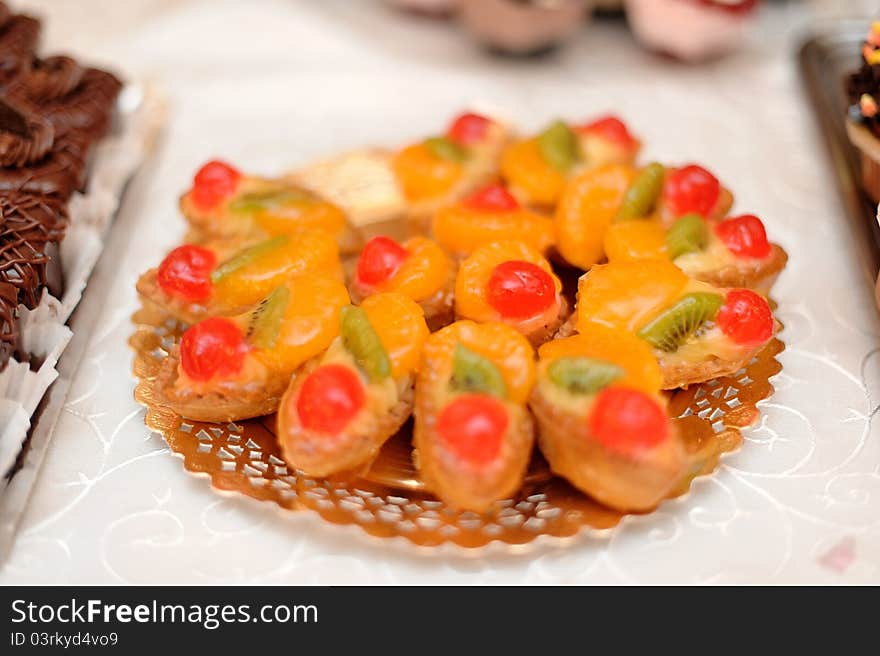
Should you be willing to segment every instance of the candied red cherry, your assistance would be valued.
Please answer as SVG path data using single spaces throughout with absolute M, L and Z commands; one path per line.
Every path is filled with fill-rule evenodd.
M 234 376 L 240 372 L 248 349 L 242 331 L 231 319 L 212 317 L 195 324 L 184 332 L 180 345 L 180 364 L 185 374 L 194 381 L 207 381 L 216 376 L 223 378 Z
M 734 254 L 741 257 L 764 258 L 770 255 L 771 247 L 768 241 L 764 225 L 760 219 L 753 215 L 743 215 L 738 217 L 728 218 L 718 224 L 715 228 L 716 233 L 728 249 Z
M 736 343 L 745 346 L 757 346 L 768 341 L 773 333 L 774 320 L 768 303 L 765 298 L 750 290 L 744 289 L 736 289 L 728 292 L 724 304 L 716 315 L 715 321 L 724 334 L 731 338 Z
M 499 456 L 508 424 L 508 416 L 503 404 L 495 397 L 485 394 L 468 394 L 457 397 L 442 410 L 437 420 L 436 428 L 443 443 L 453 454 L 464 462 L 479 466 L 489 464 Z
M 189 301 L 197 302 L 206 300 L 211 294 L 213 288 L 210 276 L 217 263 L 217 258 L 213 251 L 196 245 L 183 245 L 172 250 L 161 263 L 158 269 L 158 283 L 161 289 L 170 295 L 181 297 Z
M 576 131 L 597 135 L 607 140 L 628 148 L 632 147 L 636 142 L 625 123 L 617 117 L 609 115 L 598 119 L 584 125 L 578 127 Z
M 513 211 L 519 209 L 519 203 L 508 190 L 501 185 L 496 184 L 485 187 L 477 191 L 468 197 L 463 201 L 464 205 L 470 208 L 482 211 L 496 212 Z
M 457 117 L 452 123 L 447 131 L 446 137 L 462 145 L 471 145 L 477 143 L 483 139 L 492 123 L 490 119 L 475 113 L 466 113 Z
M 535 316 L 547 310 L 555 302 L 556 291 L 553 279 L 544 269 L 530 262 L 517 260 L 502 262 L 493 270 L 487 285 L 487 302 L 504 317 L 514 319 L 523 319 Z
M 373 238 L 366 243 L 358 260 L 356 274 L 358 282 L 366 286 L 373 286 L 381 283 L 391 278 L 402 265 L 408 254 L 406 249 L 393 239 L 383 236 L 378 236 Z
M 242 176 L 239 171 L 227 163 L 217 160 L 212 160 L 201 167 L 195 176 L 192 191 L 192 197 L 198 207 L 206 210 L 215 207 L 223 200 L 233 194 Z
M 651 448 L 661 443 L 669 434 L 669 420 L 663 407 L 656 399 L 642 391 L 622 386 L 610 386 L 600 392 L 596 398 L 588 423 L 591 435 L 607 448 L 627 455 Z
M 337 434 L 351 421 L 365 404 L 365 391 L 359 376 L 350 368 L 342 365 L 328 364 L 319 367 L 309 374 L 303 384 L 297 399 L 296 408 L 299 419 L 304 428 L 321 433 Z
M 690 213 L 696 213 L 705 217 L 709 215 L 716 205 L 720 195 L 721 188 L 719 180 L 705 168 L 692 164 L 667 172 L 664 183 L 663 198 L 675 217 Z

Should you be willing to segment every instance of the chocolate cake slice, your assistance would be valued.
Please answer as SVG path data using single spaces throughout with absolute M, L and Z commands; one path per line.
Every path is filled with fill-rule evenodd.
M 8 283 L 0 283 L 0 372 L 4 369 L 7 362 L 17 346 L 18 338 L 17 313 L 18 299 L 18 290 L 12 285 Z

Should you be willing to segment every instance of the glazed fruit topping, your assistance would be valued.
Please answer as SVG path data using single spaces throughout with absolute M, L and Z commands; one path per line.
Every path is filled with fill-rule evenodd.
M 296 402 L 297 413 L 301 424 L 305 429 L 328 434 L 337 434 L 355 417 L 364 405 L 366 395 L 360 379 L 355 371 L 343 365 L 328 364 L 319 367 L 309 374 L 303 384 Z
M 455 349 L 453 363 L 453 370 L 451 385 L 454 390 L 465 392 L 479 392 L 503 398 L 507 395 L 506 383 L 499 369 L 489 360 L 481 355 L 474 352 L 458 343 Z
M 285 189 L 281 190 L 277 189 L 246 194 L 231 201 L 228 209 L 233 212 L 247 213 L 274 209 L 309 202 L 314 199 L 306 192 L 294 189 Z
M 211 273 L 218 261 L 213 251 L 196 245 L 183 245 L 172 250 L 159 265 L 157 278 L 160 288 L 168 294 L 181 297 L 189 301 L 197 302 L 206 300 L 211 294 L 213 287 L 211 279 Z
M 219 282 L 229 275 L 258 260 L 273 250 L 280 248 L 287 244 L 290 239 L 286 236 L 279 236 L 259 243 L 243 250 L 228 260 L 224 262 L 211 273 L 211 280 L 215 283 Z
M 463 204 L 472 209 L 489 212 L 506 212 L 519 210 L 520 206 L 517 200 L 506 188 L 501 185 L 490 185 L 479 190 L 464 199 Z
M 358 260 L 356 274 L 358 282 L 366 286 L 374 286 L 389 280 L 399 269 L 408 255 L 406 249 L 393 239 L 385 236 L 378 236 L 371 239 L 366 243 Z
M 715 320 L 722 332 L 738 344 L 745 346 L 757 346 L 767 341 L 772 337 L 774 325 L 773 317 L 768 302 L 761 296 L 751 290 L 741 289 L 728 291 L 724 304 L 718 312 Z
M 712 293 L 698 292 L 685 295 L 673 305 L 644 326 L 638 331 L 638 336 L 647 341 L 654 347 L 667 352 L 674 352 L 692 336 L 705 322 L 714 318 L 718 312 L 723 302 L 721 295 Z
M 502 263 L 495 267 L 488 281 L 487 288 L 487 300 L 490 306 L 500 313 L 502 317 L 513 319 L 526 319 L 537 315 L 549 309 L 556 299 L 556 288 L 550 274 L 540 267 L 530 262 L 519 260 L 510 260 Z
M 665 174 L 665 168 L 660 164 L 655 162 L 648 165 L 640 172 L 626 191 L 621 205 L 614 220 L 624 220 L 645 217 L 651 213 L 662 191 Z
M 583 395 L 594 394 L 625 375 L 625 371 L 617 365 L 604 360 L 581 356 L 568 356 L 558 358 L 550 364 L 547 371 L 549 379 L 555 384 L 573 394 Z
M 467 150 L 458 143 L 446 137 L 435 137 L 425 140 L 424 145 L 433 155 L 441 159 L 457 163 L 463 163 L 467 158 Z
M 709 215 L 718 202 L 721 190 L 720 183 L 714 175 L 700 166 L 691 164 L 667 173 L 663 190 L 663 199 L 675 217 L 693 212 L 705 216 Z
M 457 397 L 442 410 L 437 420 L 437 431 L 443 443 L 455 456 L 468 463 L 479 466 L 487 465 L 496 459 L 500 453 L 508 423 L 508 416 L 503 404 L 494 397 L 482 394 L 470 394 Z
M 768 241 L 764 225 L 760 219 L 753 215 L 744 215 L 737 217 L 728 218 L 716 225 L 715 230 L 717 235 L 732 253 L 740 257 L 764 258 L 770 255 L 771 247 Z
M 616 116 L 605 116 L 583 125 L 576 128 L 578 132 L 596 135 L 627 148 L 633 147 L 636 143 L 635 139 L 624 122 Z
M 262 302 L 255 311 L 250 330 L 250 340 L 253 345 L 262 349 L 272 349 L 275 345 L 279 336 L 284 317 L 290 301 L 290 291 L 288 287 L 284 286 L 276 289 Z
M 192 380 L 205 382 L 217 376 L 226 378 L 240 373 L 248 348 L 242 332 L 234 322 L 225 318 L 211 317 L 191 326 L 183 334 L 180 345 L 180 364 L 185 374 Z
M 201 167 L 195 176 L 192 191 L 192 197 L 197 206 L 205 210 L 213 208 L 234 193 L 242 176 L 238 170 L 222 161 L 212 160 Z
M 642 391 L 620 386 L 612 386 L 603 390 L 596 398 L 593 409 L 588 421 L 591 435 L 607 448 L 629 455 L 654 447 L 664 441 L 669 434 L 669 422 L 665 410 L 657 400 Z
M 350 305 L 342 308 L 340 315 L 340 330 L 343 341 L 347 350 L 351 353 L 358 365 L 371 381 L 378 382 L 388 377 L 391 373 L 391 363 L 388 355 L 378 335 L 370 322 L 366 312 L 362 308 Z
M 709 231 L 705 221 L 699 214 L 689 213 L 678 219 L 669 229 L 665 238 L 669 257 L 673 260 L 682 255 L 703 250 L 708 245 Z
M 538 145 L 543 158 L 552 166 L 559 171 L 565 173 L 580 159 L 580 151 L 576 135 L 564 121 L 557 120 L 538 136 Z
M 465 145 L 472 145 L 479 142 L 484 139 L 492 123 L 490 119 L 475 113 L 466 113 L 457 117 L 452 123 L 446 133 L 447 138 L 457 143 Z

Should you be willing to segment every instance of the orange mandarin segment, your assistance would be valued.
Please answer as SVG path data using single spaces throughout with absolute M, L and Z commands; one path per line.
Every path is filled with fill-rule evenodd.
M 292 277 L 314 272 L 328 273 L 341 278 L 341 268 L 336 241 L 329 233 L 319 230 L 304 232 L 295 236 L 280 236 L 260 243 L 239 253 L 220 265 L 215 272 L 214 289 L 216 298 L 231 307 L 254 305 L 264 298 L 273 290 Z
M 508 185 L 516 191 L 525 203 L 548 206 L 555 204 L 561 193 L 565 184 L 565 176 L 543 158 L 537 139 L 533 138 L 512 144 L 503 153 L 501 163 L 501 173 Z
M 377 286 L 380 290 L 398 292 L 417 302 L 428 299 L 444 287 L 449 279 L 451 263 L 448 256 L 435 241 L 418 235 L 404 242 L 403 246 L 408 255 L 399 268 L 389 280 Z
M 307 199 L 255 211 L 254 218 L 257 225 L 270 236 L 291 234 L 306 230 L 322 229 L 336 237 L 348 228 L 345 214 L 339 207 L 325 201 L 311 199 Z
M 648 220 L 629 220 L 614 223 L 609 226 L 604 239 L 604 250 L 609 262 L 649 259 L 659 259 L 665 257 L 667 253 L 666 240 L 666 231 L 659 223 Z
M 577 320 L 579 332 L 587 330 L 590 322 L 597 322 L 606 326 L 634 332 L 661 309 L 673 302 L 682 292 L 689 281 L 688 277 L 670 262 L 661 260 L 622 261 L 621 262 L 595 266 L 589 273 L 581 277 L 578 287 Z
M 553 223 L 551 219 L 522 208 L 510 211 L 482 211 L 460 204 L 440 209 L 435 215 L 432 225 L 433 234 L 440 244 L 452 252 L 464 254 L 470 253 L 482 245 L 501 240 L 515 240 L 523 242 L 538 251 L 544 252 L 553 244 Z
M 488 292 L 489 282 L 498 266 L 506 262 L 518 261 L 531 263 L 546 272 L 550 277 L 555 288 L 555 296 L 560 293 L 562 286 L 548 261 L 536 250 L 519 241 L 501 241 L 484 245 L 477 249 L 462 263 L 457 276 L 455 297 L 456 313 L 460 316 L 477 321 L 486 321 L 499 320 L 499 312 L 489 303 Z
M 407 199 L 414 201 L 437 197 L 449 191 L 462 176 L 462 166 L 457 162 L 439 157 L 431 152 L 424 144 L 416 144 L 407 147 L 397 153 L 391 163 L 394 171 Z
M 285 371 L 293 370 L 328 347 L 339 332 L 339 311 L 351 302 L 345 286 L 337 276 L 317 272 L 309 275 L 296 277 L 288 282 L 289 300 L 284 310 L 278 335 L 271 349 L 254 351 L 255 355 L 268 366 Z
M 434 374 L 441 377 L 451 377 L 456 344 L 460 344 L 491 361 L 498 369 L 506 384 L 507 398 L 515 403 L 524 403 L 530 394 L 535 378 L 534 352 L 527 339 L 509 325 L 494 322 L 479 324 L 468 320 L 461 320 L 443 328 L 429 337 L 424 346 L 422 365 L 429 367 Z
M 610 164 L 582 172 L 570 181 L 562 195 L 555 216 L 556 242 L 561 255 L 572 265 L 586 270 L 601 260 L 604 254 L 604 235 L 622 202 L 625 193 L 635 176 L 635 168 L 624 164 Z
M 609 362 L 622 368 L 625 372 L 624 377 L 613 383 L 642 390 L 654 394 L 660 390 L 661 382 L 661 374 L 659 366 L 650 346 L 643 340 L 629 333 L 617 330 L 595 323 L 583 326 L 583 331 L 570 337 L 551 341 L 541 346 L 539 350 L 539 370 L 543 370 L 557 359 L 565 357 L 584 357 Z
M 371 325 L 378 336 L 391 362 L 392 377 L 400 378 L 416 371 L 421 357 L 422 347 L 429 334 L 421 307 L 411 299 L 398 292 L 376 294 L 367 298 L 362 302 L 361 307 L 366 313 Z

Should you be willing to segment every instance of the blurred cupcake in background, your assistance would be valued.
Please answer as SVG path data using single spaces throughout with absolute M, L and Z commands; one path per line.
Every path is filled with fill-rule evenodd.
M 863 187 L 873 201 L 880 202 L 880 21 L 875 21 L 870 28 L 861 50 L 862 63 L 860 67 L 846 79 L 846 89 L 850 105 L 848 119 L 846 125 L 849 138 L 860 152 Z
M 453 13 L 459 4 L 459 0 L 386 0 L 390 5 L 402 10 L 429 16 L 445 17 L 449 16 Z
M 593 4 L 588 0 L 459 0 L 458 12 L 461 23 L 476 39 L 494 51 L 512 55 L 530 55 L 549 51 L 566 40 L 580 30 Z
M 715 58 L 737 49 L 745 40 L 749 26 L 755 21 L 759 0 L 625 0 L 627 17 L 633 31 L 641 43 L 650 49 L 690 62 Z

